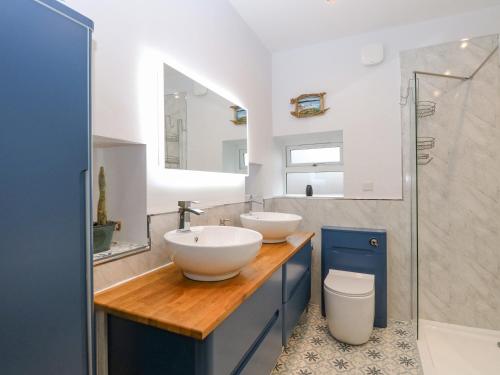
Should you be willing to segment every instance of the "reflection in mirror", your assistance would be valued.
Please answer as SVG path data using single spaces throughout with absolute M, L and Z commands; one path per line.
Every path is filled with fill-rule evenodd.
M 164 119 L 160 139 L 161 162 L 164 167 L 170 169 L 181 169 L 244 174 L 248 174 L 247 129 L 247 110 L 238 106 L 164 63 Z

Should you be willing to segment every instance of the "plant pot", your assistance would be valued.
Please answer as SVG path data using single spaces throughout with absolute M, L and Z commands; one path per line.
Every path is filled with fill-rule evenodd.
M 108 223 L 104 225 L 99 225 L 96 223 L 94 223 L 93 228 L 93 243 L 94 253 L 98 253 L 110 250 L 110 248 L 116 223 L 108 220 Z

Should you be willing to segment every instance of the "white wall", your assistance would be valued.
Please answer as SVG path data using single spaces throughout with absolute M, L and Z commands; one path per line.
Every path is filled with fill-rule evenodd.
M 107 211 L 109 220 L 122 221 L 122 230 L 114 233 L 113 238 L 117 241 L 131 242 L 143 245 L 147 243 L 146 196 L 146 172 L 144 168 L 146 156 L 145 145 L 117 145 L 101 147 L 94 143 L 93 156 L 93 217 L 95 222 L 97 218 L 97 207 L 99 194 L 98 179 L 99 169 L 102 165 L 105 171 Z M 94 141 L 101 141 L 97 140 L 94 136 Z
M 345 198 L 367 198 L 400 199 L 402 195 L 401 139 L 400 76 L 399 51 L 455 40 L 500 32 L 500 6 L 462 15 L 345 38 L 301 48 L 273 53 L 273 133 L 278 136 L 308 132 L 316 132 L 343 129 L 344 139 Z M 290 99 L 303 93 L 327 91 L 326 105 L 332 109 L 324 115 L 307 119 L 297 119 L 290 115 Z M 385 63 L 372 67 L 363 67 L 360 62 L 360 50 L 364 45 L 379 42 L 385 44 Z M 362 186 L 364 182 L 373 182 L 374 192 L 364 192 Z
M 164 62 L 249 110 L 250 136 L 250 157 L 253 162 L 263 163 L 271 151 L 271 55 L 226 0 L 199 1 L 195 0 L 151 0 L 146 2 L 110 0 L 106 1 L 66 0 L 66 4 L 95 21 L 93 68 L 93 127 L 96 135 L 144 143 L 148 144 L 148 212 L 159 212 L 174 209 L 178 199 L 198 199 L 205 205 L 240 201 L 244 199 L 244 176 L 179 171 L 167 172 L 158 168 L 157 129 L 159 120 L 158 83 L 157 66 Z M 264 166 L 262 181 L 270 179 L 270 166 Z

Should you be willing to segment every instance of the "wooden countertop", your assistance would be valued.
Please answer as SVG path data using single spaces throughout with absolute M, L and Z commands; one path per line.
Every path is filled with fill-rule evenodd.
M 99 292 L 95 294 L 95 307 L 113 315 L 197 339 L 204 339 L 222 322 L 271 277 L 273 273 L 285 263 L 296 253 L 315 235 L 311 232 L 293 234 L 288 238 L 288 242 L 276 244 L 264 244 L 253 262 L 243 268 L 238 276 L 228 280 L 213 282 L 203 282 L 188 280 L 182 273 L 178 267 L 171 263 L 159 269 L 112 288 Z

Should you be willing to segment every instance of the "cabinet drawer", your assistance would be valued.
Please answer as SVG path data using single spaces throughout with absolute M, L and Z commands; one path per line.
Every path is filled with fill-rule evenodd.
M 259 337 L 266 328 L 272 316 L 281 309 L 282 276 L 281 269 L 274 273 L 272 277 L 220 325 L 209 337 L 212 341 L 213 359 L 213 375 L 226 375 L 230 374 L 237 368 L 244 357 L 245 357 Z
M 310 269 L 311 263 L 311 255 L 312 249 L 311 242 L 308 242 L 305 246 L 286 263 L 283 267 L 283 298 L 282 302 L 285 303 L 290 299 L 291 295 L 303 277 L 306 272 Z
M 282 343 L 282 314 L 281 309 L 276 311 L 267 328 L 265 333 L 256 344 L 247 362 L 241 370 L 234 374 L 251 375 L 270 374 L 274 367 L 278 358 L 281 353 Z
M 286 345 L 289 337 L 303 312 L 306 308 L 310 299 L 311 281 L 311 275 L 310 270 L 308 270 L 303 276 L 290 298 L 287 302 L 283 304 L 283 345 Z

